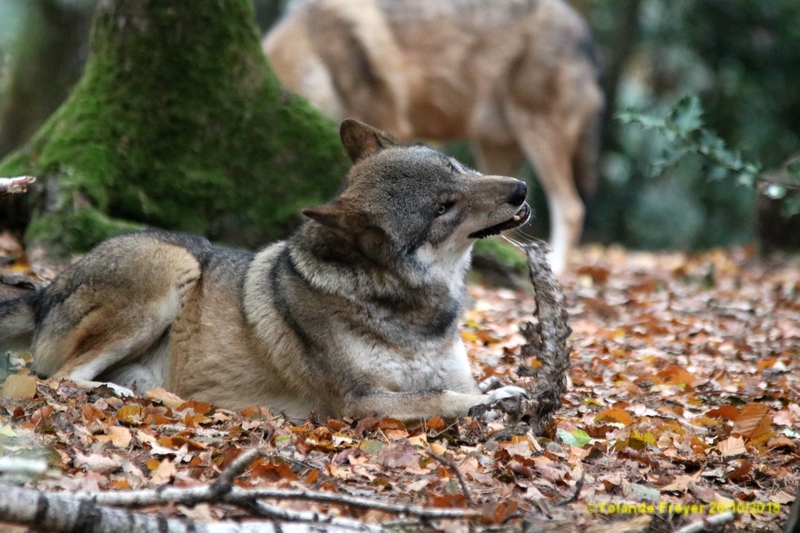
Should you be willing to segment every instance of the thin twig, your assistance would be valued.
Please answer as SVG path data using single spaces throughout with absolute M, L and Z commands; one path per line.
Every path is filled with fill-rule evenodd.
M 241 454 L 233 460 L 229 466 L 223 470 L 219 477 L 207 488 L 212 499 L 220 498 L 231 491 L 235 478 L 244 473 L 251 463 L 264 454 L 259 449 L 253 448 Z
M 317 524 L 328 524 L 344 528 L 361 529 L 376 533 L 382 531 L 382 528 L 365 524 L 361 522 L 344 518 L 333 517 L 315 512 L 298 512 L 265 503 L 257 500 L 252 507 L 259 515 L 281 521 Z
M 558 506 L 562 506 L 567 505 L 576 501 L 579 497 L 584 483 L 585 475 L 585 470 L 581 469 L 581 475 L 576 485 L 574 493 L 568 498 L 556 504 Z
M 450 469 L 456 476 L 460 484 L 462 492 L 470 506 L 474 506 L 475 503 L 471 496 L 468 486 L 458 466 L 452 461 L 444 457 L 440 456 L 429 450 L 426 450 L 425 453 Z
M 688 525 L 680 529 L 675 531 L 675 533 L 701 533 L 708 530 L 733 521 L 736 516 L 731 512 L 728 512 L 720 514 L 714 515 L 697 522 Z

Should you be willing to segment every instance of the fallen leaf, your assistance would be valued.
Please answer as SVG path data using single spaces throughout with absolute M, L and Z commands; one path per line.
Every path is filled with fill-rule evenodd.
M 770 410 L 769 406 L 759 403 L 749 403 L 743 407 L 738 416 L 735 420 L 732 434 L 737 434 L 742 436 L 747 440 L 751 440 L 756 439 L 770 430 L 771 423 Z
M 632 416 L 623 409 L 618 407 L 614 407 L 602 411 L 595 416 L 594 421 L 596 423 L 614 422 L 622 424 L 626 426 L 631 424 L 634 420 Z
M 143 408 L 141 405 L 135 404 L 127 404 L 119 409 L 115 415 L 116 419 L 124 423 L 134 426 L 138 425 L 142 422 Z
M 744 440 L 740 437 L 735 437 L 731 436 L 717 444 L 717 448 L 722 456 L 723 458 L 745 454 L 746 450 Z
M 177 410 L 186 403 L 183 399 L 161 387 L 156 387 L 146 392 L 145 397 L 151 400 L 160 402 L 171 409 Z
M 158 485 L 163 485 L 169 483 L 175 475 L 177 471 L 176 466 L 168 458 L 159 463 L 159 465 L 152 471 L 151 480 L 152 483 Z
M 122 466 L 120 461 L 95 453 L 88 455 L 89 456 L 77 453 L 74 459 L 74 465 L 78 468 L 85 468 L 87 471 L 94 472 L 101 474 L 109 474 L 120 470 Z
M 36 379 L 34 376 L 13 374 L 7 377 L 0 391 L 0 397 L 12 399 L 33 399 L 36 394 Z

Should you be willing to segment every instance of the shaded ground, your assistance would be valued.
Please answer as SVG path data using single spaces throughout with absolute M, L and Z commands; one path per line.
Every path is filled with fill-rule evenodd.
M 0 456 L 45 455 L 52 467 L 48 474 L 30 484 L 44 490 L 113 490 L 198 485 L 214 479 L 241 451 L 258 446 L 268 455 L 252 464 L 236 483 L 243 487 L 308 488 L 399 503 L 477 509 L 482 516 L 472 519 L 472 528 L 517 531 L 539 521 L 547 531 L 672 531 L 732 506 L 737 518 L 725 531 L 778 531 L 785 521 L 800 475 L 800 259 L 760 262 L 748 250 L 716 251 L 699 255 L 631 253 L 613 249 L 583 249 L 579 270 L 564 283 L 574 332 L 571 381 L 564 408 L 542 438 L 497 423 L 479 424 L 469 418 L 456 423 L 435 418 L 413 426 L 390 420 L 313 420 L 294 425 L 275 413 L 253 407 L 237 414 L 155 391 L 146 398 L 116 398 L 109 390 L 82 391 L 68 383 L 36 382 L 25 374 L 26 355 L 12 355 L 5 364 L 14 376 L 3 391 L 19 397 L 0 399 Z M 521 359 L 519 324 L 532 316 L 533 295 L 473 286 L 463 334 L 478 379 L 498 375 L 505 383 L 523 386 L 533 378 L 523 377 L 536 359 Z M 399 515 L 335 505 L 278 502 L 295 510 L 314 509 L 375 524 L 398 520 Z M 158 507 L 164 515 L 216 520 L 246 516 L 242 510 L 226 505 Z M 422 522 L 406 520 L 393 526 L 397 530 L 437 529 L 467 531 L 468 521 Z M 1 271 L 28 274 L 27 262 L 18 260 Z M 33 268 L 49 278 L 55 271 Z

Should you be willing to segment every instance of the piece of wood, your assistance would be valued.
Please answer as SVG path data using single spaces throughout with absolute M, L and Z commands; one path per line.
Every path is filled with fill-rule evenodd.
M 13 194 L 25 193 L 29 185 L 33 184 L 36 180 L 36 178 L 32 176 L 18 176 L 20 177 L 0 178 L 0 197 L 3 196 Z

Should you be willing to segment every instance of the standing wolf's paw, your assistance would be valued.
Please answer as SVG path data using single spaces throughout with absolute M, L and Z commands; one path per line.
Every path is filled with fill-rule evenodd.
M 513 386 L 506 386 L 493 390 L 486 395 L 487 399 L 486 403 L 492 403 L 499 400 L 517 396 L 521 396 L 528 397 L 527 391 L 519 387 Z

